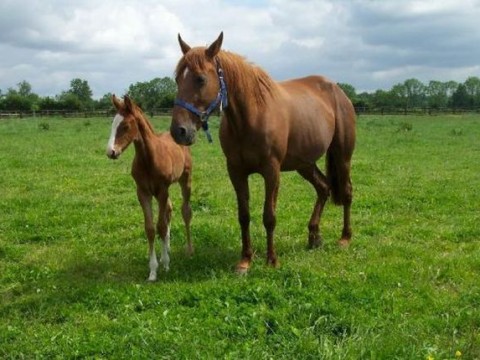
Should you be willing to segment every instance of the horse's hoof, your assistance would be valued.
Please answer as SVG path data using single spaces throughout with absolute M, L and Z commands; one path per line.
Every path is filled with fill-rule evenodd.
M 194 249 L 193 246 L 189 246 L 187 245 L 185 249 L 185 252 L 188 257 L 192 257 L 194 253 Z
M 276 258 L 274 259 L 268 259 L 267 261 L 267 265 L 273 268 L 278 268 L 280 264 L 278 260 Z
M 309 235 L 308 244 L 308 249 L 315 249 L 321 247 L 323 243 L 322 238 L 319 234 L 311 234 Z

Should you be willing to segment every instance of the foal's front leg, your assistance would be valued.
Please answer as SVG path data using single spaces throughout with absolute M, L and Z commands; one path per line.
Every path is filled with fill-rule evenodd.
M 149 263 L 150 273 L 147 281 L 155 281 L 157 278 L 157 273 L 158 263 L 155 251 L 155 231 L 153 223 L 152 203 L 152 199 L 151 195 L 143 193 L 140 189 L 137 189 L 137 196 L 143 211 L 144 216 L 144 220 L 145 232 L 148 240 L 149 252 Z

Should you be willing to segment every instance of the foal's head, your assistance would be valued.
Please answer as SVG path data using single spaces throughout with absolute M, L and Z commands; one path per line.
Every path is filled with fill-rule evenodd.
M 135 104 L 131 101 L 129 97 L 125 96 L 123 101 L 119 100 L 115 95 L 112 95 L 112 102 L 117 110 L 117 113 L 113 119 L 111 133 L 106 152 L 107 156 L 112 159 L 117 159 L 120 155 L 128 146 L 131 142 L 139 137 L 139 132 L 135 117 L 138 116 L 138 110 Z
M 178 89 L 177 97 L 173 111 L 170 132 L 176 142 L 183 145 L 191 145 L 195 139 L 195 133 L 202 125 L 202 121 L 206 121 L 206 117 L 224 101 L 220 95 L 219 68 L 218 60 L 216 57 L 221 48 L 223 37 L 222 32 L 217 39 L 208 47 L 198 47 L 192 48 L 183 41 L 179 34 L 178 39 L 183 56 L 178 63 L 176 70 L 176 81 Z

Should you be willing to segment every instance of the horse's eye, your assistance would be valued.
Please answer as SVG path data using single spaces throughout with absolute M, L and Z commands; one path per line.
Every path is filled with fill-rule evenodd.
M 198 75 L 195 79 L 196 84 L 200 87 L 204 86 L 206 84 L 207 80 L 206 76 L 204 75 Z

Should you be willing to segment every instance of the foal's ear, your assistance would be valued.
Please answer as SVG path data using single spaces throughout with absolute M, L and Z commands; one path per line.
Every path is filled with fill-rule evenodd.
M 134 106 L 132 100 L 128 97 L 130 96 L 126 95 L 124 97 L 124 101 L 125 107 L 128 113 L 133 113 Z
M 191 48 L 188 44 L 184 42 L 179 33 L 178 35 L 178 39 L 180 46 L 181 49 L 183 54 L 185 55 Z
M 116 94 L 112 94 L 112 103 L 117 110 L 121 110 L 120 109 L 122 105 L 120 101 L 115 95 Z
M 217 55 L 221 48 L 223 40 L 223 31 L 222 31 L 219 36 L 206 50 L 206 55 L 211 58 L 213 58 Z

